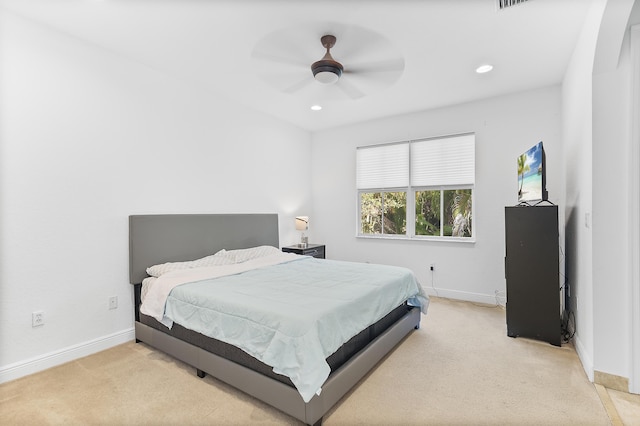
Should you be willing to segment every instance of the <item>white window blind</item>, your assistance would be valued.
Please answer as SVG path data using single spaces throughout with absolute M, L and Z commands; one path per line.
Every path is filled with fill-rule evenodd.
M 395 144 L 361 147 L 357 149 L 356 179 L 357 183 L 357 189 L 375 189 L 405 187 L 411 186 L 416 187 L 468 185 L 475 185 L 475 134 L 466 134 L 454 136 L 421 140 Z
M 356 181 L 358 189 L 393 188 L 400 187 L 407 187 L 409 184 L 409 146 L 406 142 L 405 143 L 393 144 L 358 148 L 356 154 Z
M 475 138 L 472 134 L 411 142 L 411 185 L 416 187 L 421 186 L 464 185 L 473 185 L 475 181 Z

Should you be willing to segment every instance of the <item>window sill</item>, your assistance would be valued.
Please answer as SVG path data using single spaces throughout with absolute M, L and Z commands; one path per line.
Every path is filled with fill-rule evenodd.
M 463 243 L 475 243 L 476 241 L 475 237 L 467 238 L 469 237 L 433 237 L 413 236 L 415 237 L 396 235 L 356 235 L 356 238 L 360 239 L 385 240 L 397 240 L 410 241 L 433 242 Z

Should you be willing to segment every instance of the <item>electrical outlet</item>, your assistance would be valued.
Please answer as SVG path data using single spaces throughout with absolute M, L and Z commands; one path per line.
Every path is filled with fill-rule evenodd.
M 117 296 L 113 296 L 109 297 L 109 308 L 110 310 L 117 309 L 118 305 L 118 301 Z
M 45 322 L 44 317 L 44 311 L 36 311 L 32 312 L 32 327 L 36 327 L 43 326 Z

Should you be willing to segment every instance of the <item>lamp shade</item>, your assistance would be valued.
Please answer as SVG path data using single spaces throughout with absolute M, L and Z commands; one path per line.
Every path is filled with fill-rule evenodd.
M 301 231 L 308 230 L 309 217 L 307 216 L 297 216 L 295 219 L 296 226 L 296 230 Z

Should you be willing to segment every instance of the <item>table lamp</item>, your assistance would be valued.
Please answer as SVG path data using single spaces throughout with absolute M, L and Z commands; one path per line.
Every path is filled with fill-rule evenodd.
M 301 237 L 301 241 L 298 247 L 306 248 L 308 244 L 308 238 L 305 234 L 304 231 L 308 230 L 309 226 L 309 216 L 298 216 L 295 218 L 296 230 L 298 231 L 302 231 Z

